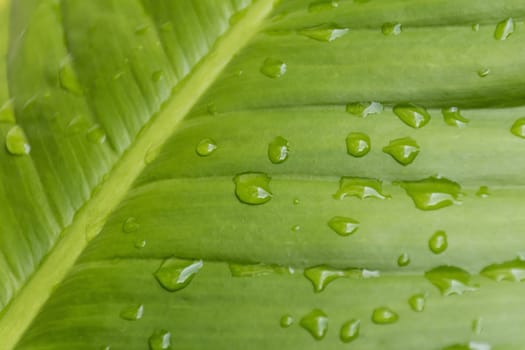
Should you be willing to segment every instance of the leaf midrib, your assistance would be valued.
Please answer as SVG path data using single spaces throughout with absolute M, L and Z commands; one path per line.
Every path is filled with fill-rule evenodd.
M 247 43 L 273 8 L 273 1 L 263 0 L 256 2 L 249 7 L 244 16 L 219 39 L 214 47 L 185 80 L 177 85 L 172 96 L 165 103 L 161 111 L 143 128 L 134 141 L 109 173 L 107 178 L 93 195 L 78 212 L 70 225 L 62 231 L 61 238 L 36 271 L 2 314 L 0 321 L 0 337 L 3 350 L 13 349 L 54 289 L 64 278 L 88 243 L 86 237 L 93 238 L 98 234 L 112 211 L 121 201 L 131 187 L 134 181 L 146 166 L 144 159 L 151 149 L 161 147 L 172 135 L 180 122 L 214 81 L 236 52 Z M 0 10 L 5 1 L 0 0 Z

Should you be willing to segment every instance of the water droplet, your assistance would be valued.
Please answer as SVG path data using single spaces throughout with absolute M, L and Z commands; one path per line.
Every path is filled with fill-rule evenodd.
M 301 327 L 308 331 L 314 338 L 314 339 L 319 340 L 323 339 L 327 332 L 328 328 L 328 318 L 326 314 L 322 310 L 318 309 L 315 309 L 301 319 L 300 322 Z
M 5 141 L 6 147 L 9 153 L 13 155 L 26 155 L 30 153 L 31 148 L 29 144 L 26 136 L 24 132 L 20 126 L 16 125 L 11 127 L 7 133 Z
M 296 198 L 293 199 L 293 204 L 296 205 L 300 204 L 300 199 Z
M 196 147 L 196 153 L 200 156 L 205 157 L 211 155 L 218 147 L 216 143 L 213 139 L 207 138 L 200 140 Z
M 416 312 L 423 312 L 426 304 L 426 299 L 424 294 L 415 294 L 408 299 L 408 302 L 412 310 Z
M 470 274 L 466 271 L 458 267 L 452 266 L 447 266 L 443 265 L 425 272 L 425 277 L 435 286 L 439 289 L 442 295 L 447 296 L 456 294 L 461 296 L 464 292 L 475 291 L 477 287 L 470 285 Z
M 290 270 L 284 267 L 275 265 L 257 264 L 240 264 L 230 263 L 229 267 L 232 277 L 256 277 L 263 276 L 276 273 L 281 274 L 290 273 Z
M 387 153 L 401 165 L 406 166 L 412 163 L 420 152 L 420 148 L 416 141 L 410 137 L 406 137 L 402 138 L 396 139 L 390 141 L 389 145 L 384 147 L 383 152 Z
M 383 110 L 383 105 L 378 102 L 354 102 L 346 104 L 346 112 L 355 116 L 363 118 L 367 117 L 368 115 L 381 113 Z
M 147 245 L 147 241 L 142 239 L 138 240 L 137 240 L 134 245 L 136 249 L 142 249 Z
M 87 131 L 87 135 L 88 141 L 94 144 L 103 144 L 106 140 L 106 135 L 103 129 L 97 124 L 93 126 Z
M 488 76 L 491 72 L 490 68 L 484 67 L 482 68 L 480 68 L 477 72 L 478 76 L 483 78 L 484 77 Z
M 142 304 L 138 305 L 128 306 L 121 311 L 120 316 L 122 319 L 127 320 L 133 321 L 141 319 L 143 315 L 144 310 L 144 306 Z
M 347 217 L 335 216 L 328 221 L 328 225 L 333 231 L 342 236 L 347 236 L 352 234 L 356 232 L 359 227 L 359 223 L 357 220 Z
M 480 316 L 472 321 L 472 326 L 471 328 L 473 333 L 477 335 L 481 334 L 483 330 L 483 324 L 482 326 L 483 320 Z
M 115 80 L 115 81 L 120 79 L 125 73 L 124 71 L 119 71 L 113 75 L 113 80 Z
M 150 336 L 149 340 L 149 344 L 150 350 L 167 350 L 171 348 L 171 333 L 165 330 L 157 330 Z
M 404 123 L 411 127 L 416 129 L 424 127 L 430 120 L 431 118 L 430 114 L 424 108 L 411 103 L 405 104 L 399 104 L 393 107 L 393 111 Z
M 330 24 L 323 24 L 308 28 L 303 29 L 298 32 L 299 34 L 318 41 L 331 42 L 337 39 L 342 37 L 348 33 L 349 29 L 338 26 L 332 23 Z
M 291 230 L 295 232 L 297 232 L 301 230 L 301 226 L 299 225 L 296 225 L 292 226 Z
M 357 132 L 353 132 L 348 135 L 346 139 L 346 145 L 348 154 L 355 157 L 362 157 L 366 155 L 370 151 L 371 147 L 371 143 L 370 139 L 366 134 Z
M 282 163 L 288 159 L 289 151 L 289 144 L 287 140 L 281 136 L 277 136 L 273 141 L 269 143 L 268 148 L 268 157 L 271 162 L 275 164 L 279 164 Z
M 270 78 L 276 79 L 281 77 L 286 73 L 287 69 L 287 64 L 282 61 L 277 59 L 271 58 L 267 58 L 263 63 L 263 64 L 260 69 L 261 73 Z
M 373 323 L 380 325 L 391 324 L 396 323 L 399 318 L 399 317 L 397 313 L 391 309 L 387 307 L 379 307 L 375 309 L 374 310 L 372 314 L 372 319 Z
M 525 118 L 518 118 L 513 124 L 510 130 L 512 134 L 516 136 L 521 138 L 525 138 Z
M 382 33 L 385 35 L 397 35 L 401 34 L 402 30 L 402 25 L 399 23 L 387 22 L 389 23 L 384 23 L 381 28 Z
M 59 78 L 60 86 L 64 89 L 68 91 L 81 96 L 83 92 L 74 70 L 72 62 L 71 57 L 67 57 L 61 64 L 59 71 Z
M 163 71 L 159 70 L 154 72 L 153 71 L 151 78 L 154 83 L 156 83 L 160 81 L 163 77 L 164 74 Z
M 510 17 L 498 23 L 495 30 L 494 34 L 494 38 L 497 40 L 506 40 L 514 31 L 515 27 L 513 19 Z
M 457 183 L 442 177 L 431 177 L 417 181 L 408 181 L 396 182 L 396 184 L 400 185 L 412 199 L 416 207 L 419 209 L 427 211 L 440 209 L 451 205 L 460 203 L 459 196 L 461 193 L 461 186 Z
M 472 31 L 477 32 L 479 31 L 480 27 L 480 25 L 478 24 L 473 24 L 471 27 Z
M 272 198 L 272 194 L 269 185 L 271 178 L 267 175 L 263 173 L 243 173 L 234 177 L 235 189 L 235 193 L 237 197 L 242 203 L 256 205 L 267 203 Z
M 140 225 L 135 217 L 129 217 L 123 222 L 122 227 L 123 232 L 128 233 L 129 233 L 137 231 L 140 227 Z
M 338 191 L 333 195 L 334 198 L 340 200 L 346 197 L 356 197 L 362 199 L 373 198 L 385 199 L 391 197 L 382 193 L 382 182 L 376 179 L 355 177 L 342 177 L 340 180 L 339 187 Z
M 340 338 L 342 342 L 347 343 L 348 343 L 358 338 L 360 330 L 360 320 L 352 319 L 346 322 L 341 326 L 340 333 Z
M 466 118 L 462 116 L 459 108 L 457 107 L 448 107 L 450 108 L 446 108 L 442 109 L 442 113 L 445 123 L 449 125 L 459 127 L 463 127 L 467 124 L 469 123 L 469 119 Z
M 137 35 L 141 35 L 145 34 L 148 30 L 149 29 L 149 25 L 147 24 L 140 24 L 142 25 L 138 25 L 135 29 L 135 34 Z
M 448 245 L 447 236 L 445 232 L 440 230 L 438 231 L 437 231 L 431 236 L 429 240 L 428 245 L 431 251 L 435 254 L 440 254 L 442 253 L 447 249 Z
M 0 108 L 0 122 L 12 123 L 16 123 L 15 118 L 13 102 L 12 100 L 9 100 L 3 104 Z
M 489 188 L 486 186 L 480 186 L 477 192 L 476 191 L 476 196 L 480 197 L 481 198 L 486 198 L 490 195 Z
M 190 260 L 174 258 L 169 258 L 164 261 L 154 275 L 161 286 L 167 290 L 172 292 L 180 290 L 186 287 L 191 282 L 194 277 L 203 266 L 202 260 Z
M 337 8 L 339 5 L 339 1 L 337 0 L 324 0 L 320 1 L 315 1 L 309 4 L 309 5 L 308 9 L 310 13 L 314 13 L 333 9 Z
M 283 315 L 280 319 L 280 326 L 283 328 L 287 328 L 291 326 L 294 322 L 294 318 L 291 315 L 287 314 L 285 315 Z
M 403 253 L 398 257 L 397 262 L 398 266 L 403 267 L 408 266 L 410 263 L 410 258 L 408 254 L 409 253 Z
M 491 345 L 487 343 L 481 342 L 476 342 L 472 341 L 466 344 L 455 344 L 441 349 L 443 350 L 491 350 Z
M 304 276 L 309 280 L 310 280 L 314 288 L 314 292 L 318 293 L 322 291 L 332 282 L 337 279 L 345 277 L 346 278 L 354 278 L 359 279 L 376 278 L 380 276 L 379 272 L 380 271 L 354 268 L 344 269 L 338 269 L 330 267 L 326 265 L 321 265 L 309 268 L 304 270 Z
M 525 261 L 518 258 L 513 260 L 489 265 L 481 270 L 480 274 L 484 276 L 499 282 L 504 281 L 519 282 L 525 280 Z

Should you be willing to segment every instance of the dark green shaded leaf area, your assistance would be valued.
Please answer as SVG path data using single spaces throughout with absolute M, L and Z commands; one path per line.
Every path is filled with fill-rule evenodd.
M 8 350 L 323 349 L 420 349 L 525 350 L 523 299 L 525 292 L 525 215 L 525 126 L 525 3 L 520 0 L 481 1 L 477 0 L 284 0 L 274 3 L 269 0 L 23 0 L 0 7 L 0 93 L 0 348 Z

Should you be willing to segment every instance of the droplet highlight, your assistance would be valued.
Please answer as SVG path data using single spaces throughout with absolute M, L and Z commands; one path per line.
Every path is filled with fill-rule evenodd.
M 195 276 L 203 266 L 203 260 L 190 260 L 174 258 L 170 258 L 165 260 L 154 274 L 155 277 L 161 286 L 168 291 L 172 292 L 180 290 L 188 286 Z
M 447 248 L 448 246 L 448 241 L 447 236 L 445 231 L 438 230 L 430 238 L 428 244 L 430 250 L 435 254 L 440 254 L 444 252 Z
M 435 286 L 440 290 L 441 294 L 445 296 L 454 295 L 461 295 L 466 292 L 475 291 L 477 288 L 471 285 L 470 282 L 471 275 L 466 271 L 458 267 L 446 265 L 443 265 L 425 272 L 425 277 Z
M 171 349 L 171 333 L 165 330 L 157 330 L 150 336 L 149 340 L 149 344 L 150 350 L 166 350 Z
M 270 161 L 274 164 L 280 164 L 284 162 L 288 159 L 290 149 L 289 148 L 289 144 L 287 140 L 280 136 L 278 136 L 268 144 L 268 157 Z
M 328 317 L 322 310 L 318 309 L 314 309 L 308 314 L 303 317 L 300 321 L 300 326 L 311 334 L 314 339 L 319 340 L 324 338 L 328 330 Z
M 394 114 L 398 116 L 405 124 L 413 128 L 418 129 L 424 127 L 431 119 L 430 115 L 425 108 L 416 105 L 411 103 L 405 104 L 399 104 L 393 107 Z
M 356 220 L 348 217 L 338 216 L 333 216 L 328 222 L 328 226 L 336 233 L 341 236 L 348 236 L 354 233 L 359 229 L 360 223 Z
M 340 200 L 346 197 L 355 197 L 360 199 L 373 198 L 384 199 L 391 197 L 385 194 L 384 194 L 382 188 L 383 184 L 380 180 L 368 178 L 352 177 L 342 177 L 340 180 L 339 187 L 338 191 L 333 195 L 334 198 Z
M 410 137 L 405 137 L 391 140 L 389 144 L 383 148 L 383 152 L 389 155 L 396 161 L 401 165 L 406 166 L 412 163 L 420 152 L 420 147 L 415 140 Z
M 270 182 L 271 178 L 267 175 L 263 173 L 243 173 L 235 176 L 233 180 L 235 184 L 235 196 L 243 203 L 253 205 L 259 205 L 268 202 L 272 197 L 272 193 L 270 189 Z
M 263 63 L 260 69 L 261 73 L 270 78 L 275 79 L 282 77 L 286 72 L 287 70 L 287 64 L 282 61 L 277 59 L 271 58 L 267 58 Z
M 386 23 L 384 23 L 381 28 L 382 33 L 387 36 L 392 35 L 397 35 L 401 34 L 402 30 L 402 26 L 400 23 L 388 22 Z
M 371 142 L 369 136 L 363 133 L 358 132 L 354 132 L 347 135 L 346 142 L 347 153 L 352 156 L 357 158 L 362 157 L 369 153 L 371 146 Z
M 461 186 L 455 182 L 443 177 L 431 177 L 417 181 L 410 181 L 396 182 L 396 184 L 400 185 L 412 199 L 416 207 L 421 210 L 427 211 L 441 209 L 452 205 L 462 203 L 458 200 L 461 193 Z
M 392 324 L 398 321 L 399 317 L 397 313 L 388 307 L 379 307 L 373 310 L 372 317 L 372 322 L 379 325 L 383 325 Z
M 476 191 L 476 196 L 480 197 L 481 198 L 487 198 L 490 194 L 489 188 L 486 186 L 480 186 L 477 192 Z
M 447 125 L 458 127 L 462 127 L 466 126 L 469 122 L 470 120 L 462 116 L 461 113 L 460 109 L 457 107 L 448 107 L 450 108 L 446 108 L 442 109 L 442 113 L 444 120 Z
M 214 140 L 210 138 L 205 138 L 200 141 L 199 142 L 196 147 L 196 154 L 202 157 L 206 157 L 210 155 L 215 152 L 218 146 Z
M 20 126 L 16 125 L 11 127 L 7 133 L 5 140 L 6 149 L 10 154 L 18 156 L 24 155 L 28 155 L 30 153 L 31 149 L 26 136 L 23 130 Z
M 360 330 L 360 320 L 354 319 L 352 319 L 347 321 L 341 326 L 340 333 L 340 340 L 345 343 L 348 343 L 353 341 L 358 338 Z

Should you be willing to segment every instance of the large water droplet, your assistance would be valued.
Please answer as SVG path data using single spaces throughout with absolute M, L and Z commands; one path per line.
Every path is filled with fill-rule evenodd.
M 202 268 L 203 264 L 202 260 L 190 260 L 174 258 L 170 258 L 165 260 L 154 274 L 155 277 L 162 287 L 171 292 L 177 291 L 183 289 L 189 284 L 200 269 Z
M 431 236 L 429 240 L 428 245 L 431 251 L 435 254 L 440 254 L 442 253 L 447 249 L 448 245 L 447 236 L 445 232 L 440 230 L 438 231 L 437 231 Z
M 494 38 L 497 40 L 505 40 L 514 32 L 515 26 L 513 19 L 510 17 L 498 23 L 495 30 L 494 34 Z
M 415 294 L 408 299 L 408 302 L 412 310 L 416 312 L 423 312 L 426 304 L 426 299 L 424 294 Z
M 487 266 L 481 270 L 480 274 L 496 281 L 506 281 L 519 282 L 525 280 L 525 260 L 517 259 L 513 260 L 500 263 L 492 264 Z
M 368 115 L 381 113 L 383 110 L 383 105 L 378 102 L 354 102 L 346 104 L 346 112 L 355 116 L 363 118 L 367 117 Z
M 397 35 L 401 34 L 402 30 L 402 25 L 399 23 L 387 22 L 382 25 L 381 30 L 384 35 Z
M 442 177 L 430 177 L 425 179 L 417 181 L 407 181 L 397 182 L 406 192 L 412 199 L 416 207 L 422 210 L 435 210 L 460 203 L 459 198 L 461 191 L 461 187 L 458 183 Z
M 310 13 L 314 13 L 323 11 L 330 10 L 337 8 L 339 5 L 339 1 L 337 0 L 323 0 L 319 1 L 315 1 L 309 4 L 308 9 Z
M 308 314 L 303 317 L 300 321 L 301 327 L 308 331 L 314 338 L 314 339 L 319 340 L 323 339 L 327 332 L 328 328 L 328 317 L 322 310 L 318 309 L 314 309 Z
M 328 220 L 328 225 L 333 231 L 342 236 L 347 236 L 352 234 L 356 232 L 359 227 L 359 222 L 356 220 L 348 217 L 336 216 Z
M 375 309 L 374 310 L 372 314 L 372 322 L 379 325 L 393 324 L 394 323 L 399 319 L 399 317 L 397 313 L 391 309 L 383 306 L 384 307 L 379 307 Z
M 87 137 L 88 141 L 94 144 L 103 144 L 106 140 L 106 135 L 103 129 L 97 124 L 93 126 L 87 131 Z
M 336 199 L 342 199 L 346 197 L 356 197 L 361 199 L 372 198 L 376 198 L 383 199 L 390 198 L 390 196 L 384 194 L 382 188 L 382 182 L 376 179 L 355 177 L 342 177 L 340 180 L 339 187 L 338 191 L 332 196 Z
M 323 24 L 308 28 L 303 29 L 298 32 L 299 34 L 310 38 L 319 41 L 330 42 L 335 40 L 347 34 L 349 30 L 348 28 L 344 28 L 332 23 L 330 24 Z
M 448 108 L 444 108 L 442 109 L 442 113 L 445 123 L 449 125 L 459 127 L 463 127 L 467 124 L 469 123 L 469 119 L 466 118 L 461 115 L 461 110 L 457 107 L 450 107 Z
M 141 319 L 143 315 L 144 311 L 144 306 L 142 304 L 138 305 L 128 306 L 121 311 L 120 316 L 122 319 L 127 320 L 133 321 Z
M 263 173 L 243 173 L 235 176 L 233 180 L 235 184 L 235 193 L 237 197 L 242 203 L 254 205 L 264 204 L 272 198 L 272 194 L 269 185 L 271 178 L 267 175 Z
M 470 274 L 466 271 L 458 267 L 452 266 L 440 266 L 425 272 L 425 277 L 435 286 L 440 290 L 441 294 L 446 296 L 455 294 L 460 295 L 465 292 L 474 291 L 478 288 L 474 286 L 470 285 Z
M 289 144 L 287 140 L 281 136 L 277 136 L 273 141 L 269 143 L 268 148 L 268 157 L 271 162 L 275 164 L 279 164 L 282 163 L 288 159 L 289 151 Z
M 67 57 L 62 63 L 59 70 L 59 81 L 62 88 L 75 94 L 79 95 L 83 92 L 74 70 L 72 62 L 71 57 Z
M 149 344 L 150 350 L 166 350 L 171 349 L 171 333 L 165 330 L 157 330 L 150 336 L 149 340 Z
M 232 277 L 255 277 L 267 275 L 275 273 L 282 274 L 286 273 L 290 273 L 289 269 L 284 267 L 275 265 L 257 264 L 242 264 L 230 263 L 229 267 Z
M 11 127 L 7 133 L 5 141 L 6 147 L 9 153 L 13 155 L 26 155 L 30 153 L 31 148 L 29 144 L 26 136 L 24 132 L 20 126 L 16 125 Z
M 140 225 L 136 218 L 132 217 L 129 217 L 123 222 L 122 227 L 122 231 L 126 233 L 129 233 L 137 231 L 140 227 Z
M 351 319 L 346 322 L 341 326 L 340 333 L 340 338 L 342 342 L 347 343 L 348 343 L 358 338 L 360 330 L 360 320 L 355 319 Z
M 15 119 L 13 103 L 12 100 L 9 100 L 3 104 L 0 108 L 0 122 L 15 123 Z
M 516 136 L 521 138 L 525 138 L 525 118 L 518 118 L 513 124 L 510 130 L 512 134 Z
M 413 128 L 422 128 L 430 121 L 431 117 L 427 110 L 422 107 L 416 105 L 411 103 L 407 103 L 405 104 L 399 104 L 393 107 L 393 111 L 404 123 Z
M 337 279 L 345 277 L 348 278 L 376 278 L 380 276 L 379 272 L 380 271 L 354 268 L 344 269 L 338 269 L 325 265 L 321 265 L 309 268 L 304 270 L 304 276 L 309 280 L 310 280 L 314 288 L 314 292 L 318 293 L 322 291 L 332 282 Z
M 280 319 L 280 326 L 283 328 L 287 328 L 291 326 L 294 322 L 294 319 L 292 315 L 286 314 L 287 315 L 283 315 Z
M 398 257 L 397 262 L 398 266 L 403 267 L 408 266 L 410 263 L 410 258 L 408 254 L 409 253 L 403 253 Z
M 260 69 L 261 73 L 270 78 L 276 79 L 281 77 L 286 73 L 287 69 L 287 64 L 282 61 L 277 59 L 271 58 L 267 58 L 263 63 Z
M 215 141 L 209 138 L 205 138 L 200 141 L 199 142 L 196 147 L 196 153 L 200 156 L 205 157 L 211 155 L 217 149 L 217 145 Z
M 347 153 L 352 156 L 357 157 L 362 157 L 366 155 L 370 151 L 371 147 L 371 143 L 370 138 L 366 134 L 358 132 L 354 132 L 347 135 L 346 141 Z
M 390 141 L 389 145 L 384 147 L 383 152 L 387 153 L 401 165 L 406 166 L 412 163 L 420 152 L 420 148 L 416 141 L 410 137 L 406 137 L 402 138 L 396 139 Z

